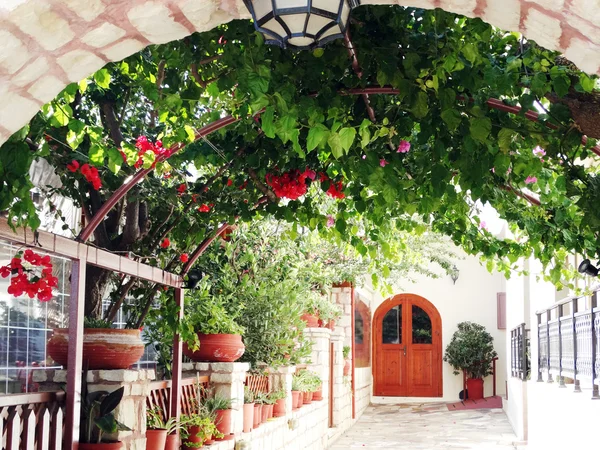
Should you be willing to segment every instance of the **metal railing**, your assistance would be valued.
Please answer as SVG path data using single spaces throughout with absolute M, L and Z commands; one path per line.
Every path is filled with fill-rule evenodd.
M 565 387 L 565 377 L 573 379 L 574 392 L 581 392 L 581 380 L 589 383 L 592 388 L 592 398 L 600 398 L 598 387 L 600 370 L 600 309 L 597 304 L 597 291 L 592 296 L 591 308 L 581 304 L 586 301 L 586 297 L 574 297 L 566 299 L 545 310 L 536 312 L 537 316 L 538 350 L 538 382 L 544 381 L 543 374 L 546 374 L 546 381 L 550 383 L 554 382 L 554 377 L 558 377 L 559 387 Z
M 511 376 L 523 380 L 528 380 L 530 373 L 530 341 L 529 334 L 530 330 L 526 328 L 526 324 L 524 322 L 511 330 Z

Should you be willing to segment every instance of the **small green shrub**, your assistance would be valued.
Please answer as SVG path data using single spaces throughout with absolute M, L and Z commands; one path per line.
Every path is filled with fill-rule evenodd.
M 443 359 L 453 367 L 455 375 L 459 374 L 461 370 L 466 372 L 469 378 L 484 378 L 492 373 L 492 360 L 498 355 L 493 347 L 493 338 L 485 329 L 482 325 L 470 322 L 463 322 L 458 324 L 458 329 L 453 335 L 451 340 L 446 349 L 445 354 Z

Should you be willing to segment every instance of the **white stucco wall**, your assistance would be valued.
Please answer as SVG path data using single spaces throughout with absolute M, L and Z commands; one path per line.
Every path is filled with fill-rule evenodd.
M 460 321 L 471 321 L 483 325 L 494 338 L 494 344 L 499 356 L 497 363 L 497 395 L 504 395 L 505 389 L 507 358 L 505 341 L 506 331 L 497 329 L 497 292 L 505 292 L 505 278 L 497 273 L 491 274 L 480 263 L 478 258 L 466 255 L 459 249 L 454 250 L 464 258 L 456 261 L 460 274 L 455 286 L 449 276 L 434 279 L 422 276 L 416 277 L 415 283 L 406 282 L 394 294 L 407 293 L 419 295 L 430 301 L 439 311 L 442 321 L 442 353 L 448 344 Z M 462 375 L 454 375 L 449 364 L 443 363 L 443 401 L 457 401 L 459 393 L 462 389 Z M 372 297 L 371 306 L 373 315 L 377 308 L 385 299 L 378 292 L 374 292 L 367 287 L 358 288 L 362 295 Z M 491 396 L 493 389 L 492 376 L 485 379 L 484 392 L 485 396 Z M 380 396 L 373 401 L 383 400 Z

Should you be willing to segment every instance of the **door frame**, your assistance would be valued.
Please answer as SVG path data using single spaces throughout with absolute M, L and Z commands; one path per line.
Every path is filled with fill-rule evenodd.
M 424 310 L 429 315 L 432 325 L 432 343 L 434 347 L 434 363 L 435 361 L 434 373 L 438 373 L 437 381 L 434 385 L 438 394 L 431 397 L 443 397 L 442 336 L 442 322 L 440 313 L 437 309 L 430 301 L 425 298 L 415 294 L 397 294 L 387 299 L 378 306 L 373 316 L 372 325 L 372 361 L 373 393 L 377 382 L 378 355 L 381 353 L 381 340 L 382 320 L 389 310 L 394 307 L 408 301 Z

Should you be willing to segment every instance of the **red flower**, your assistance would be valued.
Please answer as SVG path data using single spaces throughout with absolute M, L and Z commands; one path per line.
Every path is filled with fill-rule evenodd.
M 162 176 L 166 179 L 167 179 L 171 178 L 171 173 L 166 173 Z
M 330 197 L 334 198 L 341 199 L 345 198 L 345 194 L 342 192 L 344 187 L 341 181 L 339 181 L 335 183 L 331 183 L 329 188 L 326 192 Z
M 183 264 L 184 263 L 188 262 L 189 258 L 189 257 L 187 253 L 184 253 L 180 255 L 180 260 Z
M 228 188 L 229 187 L 232 185 L 233 181 L 230 179 L 228 179 L 226 185 L 227 183 Z
M 166 238 L 161 242 L 160 247 L 164 249 L 169 247 L 170 245 L 170 240 L 167 238 Z
M 94 189 L 98 190 L 102 187 L 102 183 L 97 169 L 93 167 L 88 164 L 84 164 L 80 170 L 81 174 L 85 177 L 88 182 L 91 183 Z
M 75 172 L 79 169 L 79 162 L 75 160 L 71 160 L 73 161 L 66 166 L 68 170 L 74 173 Z
M 177 189 L 178 193 L 182 194 L 186 191 L 187 187 L 185 183 L 182 184 L 181 183 Z
M 206 204 L 202 204 L 198 209 L 199 212 L 205 213 L 209 212 L 211 208 L 210 206 Z
M 0 275 L 2 278 L 6 278 L 10 275 L 12 271 L 10 267 L 6 266 L 2 266 L 4 267 L 0 267 Z

